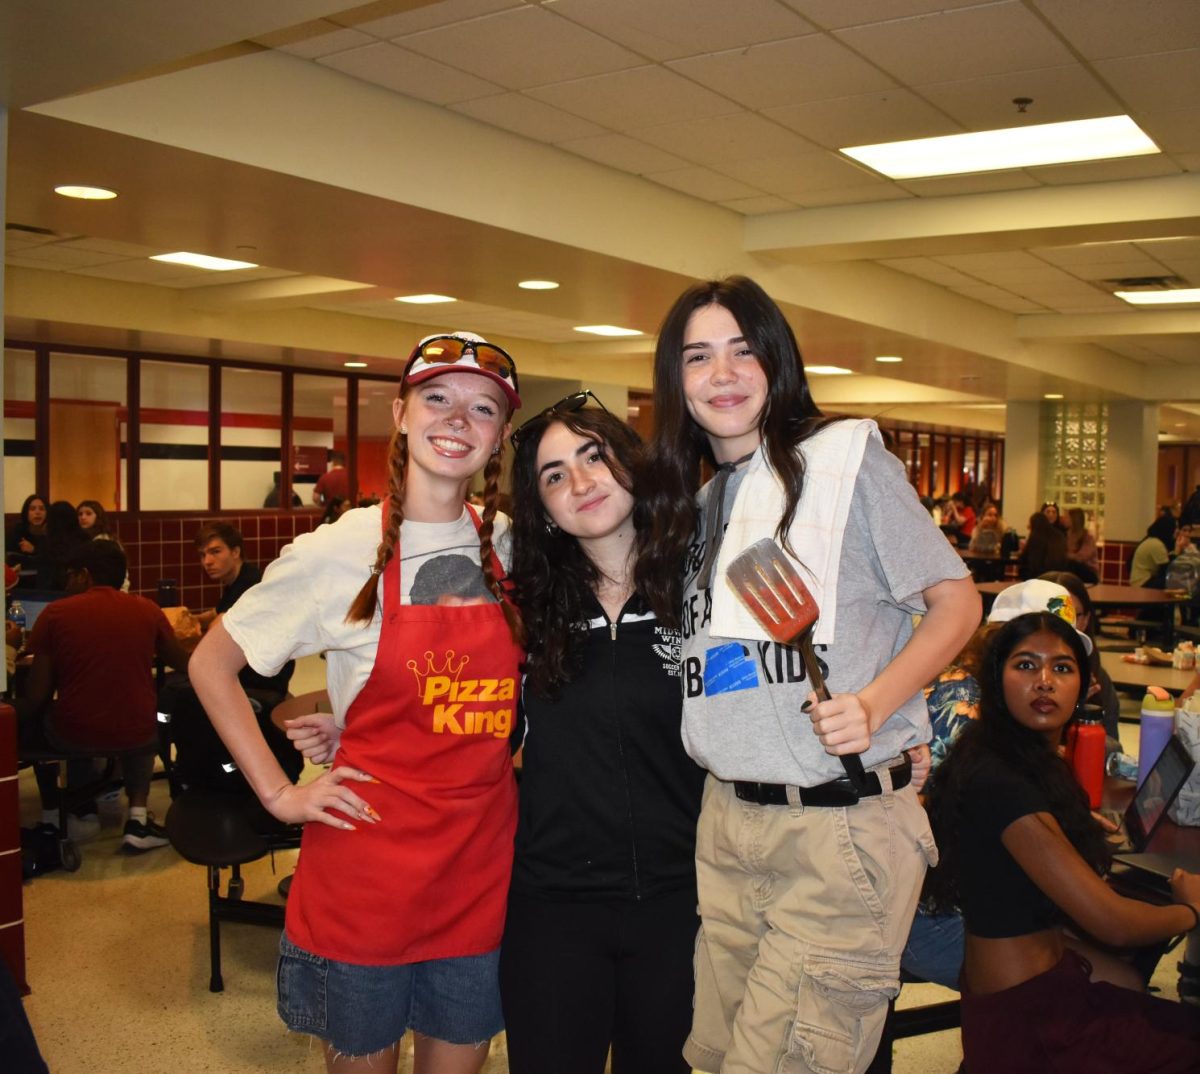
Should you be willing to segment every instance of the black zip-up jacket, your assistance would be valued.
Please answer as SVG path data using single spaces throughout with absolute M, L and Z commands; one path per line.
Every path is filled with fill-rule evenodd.
M 695 886 L 695 837 L 704 773 L 686 754 L 681 743 L 681 691 L 679 675 L 679 634 L 660 627 L 652 613 L 636 595 L 627 602 L 617 622 L 610 624 L 598 602 L 593 601 L 581 669 L 552 703 L 526 692 L 523 701 L 526 726 L 512 889 L 525 895 L 572 900 L 645 899 Z

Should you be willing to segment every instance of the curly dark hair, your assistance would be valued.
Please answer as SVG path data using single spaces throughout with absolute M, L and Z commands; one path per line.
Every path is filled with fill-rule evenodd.
M 740 275 L 693 284 L 676 300 L 660 327 L 655 357 L 654 398 L 657 429 L 653 447 L 656 484 L 652 492 L 655 529 L 652 554 L 681 563 L 698 526 L 695 496 L 700 482 L 701 460 L 716 464 L 708 436 L 688 411 L 683 388 L 683 346 L 688 323 L 694 312 L 715 305 L 725 308 L 733 317 L 763 371 L 768 385 L 767 401 L 759 418 L 759 430 L 770 465 L 784 487 L 785 503 L 776 534 L 787 549 L 787 533 L 798 506 L 804 482 L 804 460 L 795 448 L 828 422 L 841 419 L 824 417 L 811 396 L 798 343 L 782 310 L 756 282 Z M 676 626 L 682 602 L 682 580 L 680 576 L 672 621 Z
M 926 788 L 926 803 L 940 855 L 940 864 L 926 876 L 925 897 L 936 911 L 947 911 L 959 905 L 960 825 L 963 802 L 971 792 L 975 774 L 983 760 L 998 759 L 1042 789 L 1052 812 L 1072 846 L 1097 873 L 1107 872 L 1112 854 L 1101 830 L 1092 817 L 1086 795 L 1068 765 L 1042 734 L 1018 723 L 1008 712 L 1003 689 L 1004 666 L 1019 643 L 1037 632 L 1048 631 L 1068 642 L 1080 670 L 1080 687 L 1076 707 L 1086 696 L 1090 676 L 1088 655 L 1079 634 L 1061 618 L 1047 612 L 1021 615 L 1004 624 L 989 640 L 980 672 L 980 719 L 971 722 L 955 740 L 945 760 L 935 770 Z
M 647 548 L 652 528 L 646 497 L 647 471 L 645 448 L 636 431 L 606 410 L 590 407 L 562 414 L 551 410 L 523 425 L 512 470 L 513 520 L 512 580 L 527 635 L 526 689 L 543 698 L 555 699 L 562 684 L 577 674 L 585 632 L 579 626 L 587 620 L 587 604 L 600 579 L 600 573 L 574 537 L 548 524 L 538 485 L 537 450 L 547 429 L 558 422 L 577 435 L 594 439 L 612 475 L 634 498 L 633 518 L 636 535 L 633 581 L 635 590 L 649 605 L 661 622 L 678 618 L 678 608 L 671 605 L 671 582 L 648 568 Z M 672 578 L 681 572 L 681 564 L 676 564 Z

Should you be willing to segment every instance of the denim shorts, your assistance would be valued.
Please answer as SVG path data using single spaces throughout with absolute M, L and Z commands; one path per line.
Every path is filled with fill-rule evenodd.
M 347 1057 L 363 1057 L 385 1050 L 401 1039 L 409 1028 L 422 1035 L 453 1044 L 482 1044 L 503 1030 L 498 983 L 499 949 L 484 954 L 399 965 L 363 965 L 341 962 L 315 955 L 293 945 L 284 933 L 281 937 L 277 980 L 279 1016 L 291 1030 L 316 1036 Z

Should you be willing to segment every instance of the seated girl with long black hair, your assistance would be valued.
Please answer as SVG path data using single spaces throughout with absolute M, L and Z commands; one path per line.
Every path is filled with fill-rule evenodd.
M 1063 731 L 1088 689 L 1088 650 L 1067 603 L 1060 616 L 1049 611 L 1019 615 L 1004 625 L 989 642 L 981 671 L 981 717 L 963 730 L 928 786 L 928 805 L 942 860 L 929 882 L 930 895 L 942 906 L 961 906 L 967 937 L 961 982 L 964 1061 L 969 1074 L 1088 1070 L 1089 1074 L 1194 1071 L 1200 1069 L 1200 1019 L 1193 1010 L 1103 980 L 1062 929 L 1067 922 L 1104 945 L 1131 947 L 1171 938 L 1200 924 L 1200 876 L 1178 870 L 1172 879 L 1173 904 L 1153 905 L 1119 896 L 1101 879 L 1110 859 L 1107 844 L 1071 771 L 1057 751 Z

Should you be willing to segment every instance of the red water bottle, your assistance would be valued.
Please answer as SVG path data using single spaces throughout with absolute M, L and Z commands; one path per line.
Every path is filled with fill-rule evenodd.
M 1089 705 L 1075 722 L 1069 733 L 1069 762 L 1078 781 L 1088 796 L 1090 808 L 1099 809 L 1102 799 L 1106 746 L 1106 735 L 1099 711 Z

